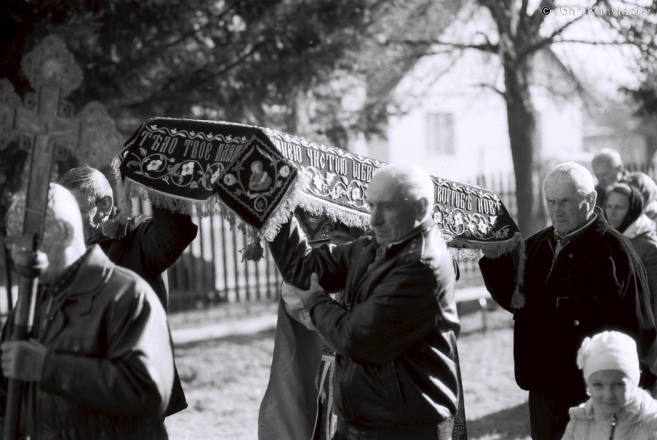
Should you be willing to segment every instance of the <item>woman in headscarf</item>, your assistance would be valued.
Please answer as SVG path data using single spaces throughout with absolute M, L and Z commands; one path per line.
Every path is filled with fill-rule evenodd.
M 626 174 L 624 181 L 637 188 L 641 193 L 643 197 L 644 203 L 643 211 L 649 218 L 655 222 L 657 222 L 657 184 L 646 174 L 637 171 Z
M 610 225 L 628 238 L 633 245 L 635 250 L 646 268 L 651 296 L 651 302 L 654 316 L 657 320 L 657 234 L 655 224 L 644 212 L 644 198 L 639 190 L 634 186 L 624 183 L 616 184 L 609 192 L 605 208 L 605 214 Z

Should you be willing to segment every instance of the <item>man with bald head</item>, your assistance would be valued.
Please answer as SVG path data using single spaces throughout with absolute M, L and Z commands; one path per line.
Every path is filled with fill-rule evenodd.
M 650 297 L 646 273 L 630 242 L 608 224 L 600 208 L 595 206 L 596 196 L 593 177 L 585 167 L 570 161 L 557 166 L 546 175 L 544 193 L 552 225 L 525 240 L 524 282 L 519 293 L 525 304 L 514 309 L 511 299 L 514 294 L 519 267 L 523 267 L 517 254 L 501 256 L 488 251 L 479 263 L 487 289 L 500 305 L 514 314 L 514 353 L 516 381 L 521 388 L 529 391 L 529 404 L 532 439 L 561 439 L 569 419 L 568 409 L 587 400 L 586 392 L 576 360 L 578 350 L 584 338 L 604 330 L 618 330 L 635 337 L 644 362 L 644 369 L 655 369 L 653 346 L 656 334 L 655 325 L 650 306 Z M 516 298 L 514 305 L 523 303 Z
M 607 194 L 610 188 L 625 178 L 627 173 L 626 172 L 620 155 L 617 151 L 607 148 L 603 148 L 600 152 L 595 155 L 592 161 L 592 168 L 598 182 L 595 188 L 597 194 L 596 205 L 604 209 L 606 201 Z
M 418 166 L 393 164 L 378 170 L 368 187 L 366 200 L 370 210 L 373 235 L 368 234 L 343 245 L 325 245 L 314 250 L 309 244 L 294 217 L 282 228 L 270 245 L 271 252 L 286 282 L 305 290 L 298 293 L 319 335 L 336 353 L 333 387 L 334 406 L 339 419 L 335 439 L 410 439 L 427 440 L 451 438 L 454 415 L 457 409 L 457 375 L 453 356 L 460 325 L 457 317 L 454 296 L 455 275 L 451 257 L 437 227 L 430 218 L 435 195 L 432 179 Z M 344 304 L 339 304 L 324 292 L 344 290 Z
M 32 337 L 31 341 L 10 341 L 15 315 L 10 315 L 2 331 L 2 374 L 0 386 L 6 389 L 6 378 L 25 381 L 21 402 L 19 437 L 44 440 L 65 438 L 96 439 L 167 439 L 163 421 L 173 385 L 174 365 L 165 312 L 153 289 L 138 275 L 111 262 L 98 245 L 85 246 L 83 226 L 76 199 L 69 191 L 57 184 L 51 184 L 44 234 L 39 254 L 26 250 L 27 244 L 21 242 L 20 232 L 25 206 L 25 194 L 15 196 L 7 217 L 8 239 L 17 271 L 26 277 L 40 274 Z

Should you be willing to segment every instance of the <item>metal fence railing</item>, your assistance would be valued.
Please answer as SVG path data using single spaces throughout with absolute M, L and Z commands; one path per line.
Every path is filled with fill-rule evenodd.
M 184 252 L 181 257 L 168 271 L 168 278 L 170 291 L 169 302 L 169 310 L 173 311 L 206 307 L 212 304 L 232 302 L 257 301 L 276 298 L 281 280 L 280 275 L 269 253 L 265 243 L 263 243 L 264 253 L 263 257 L 259 262 L 243 261 L 241 251 L 246 245 L 246 238 L 244 234 L 234 229 L 219 215 L 202 218 L 192 218 L 193 222 L 199 227 L 198 236 Z M 151 211 L 148 202 L 135 203 L 136 211 L 149 215 Z

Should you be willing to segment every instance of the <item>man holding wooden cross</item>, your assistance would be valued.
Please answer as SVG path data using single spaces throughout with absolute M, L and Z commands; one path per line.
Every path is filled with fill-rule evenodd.
M 19 238 L 25 204 L 25 194 L 16 196 L 8 215 L 8 239 L 17 271 L 26 278 L 38 276 L 40 287 L 37 294 L 32 339 L 28 341 L 8 340 L 14 326 L 15 313 L 10 316 L 2 331 L 2 377 L 0 383 L 4 389 L 7 379 L 24 381 L 18 432 L 20 438 L 57 439 L 61 438 L 166 439 L 167 435 L 163 421 L 173 385 L 174 365 L 165 312 L 152 288 L 138 275 L 111 262 L 97 244 L 86 248 L 81 219 L 75 198 L 67 189 L 51 183 L 43 237 L 39 253 L 29 250 Z

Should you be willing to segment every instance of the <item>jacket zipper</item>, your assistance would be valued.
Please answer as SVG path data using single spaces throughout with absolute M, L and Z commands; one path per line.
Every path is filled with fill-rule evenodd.
M 614 438 L 614 433 L 616 425 L 616 417 L 614 413 L 612 416 L 611 428 L 611 432 L 610 439 L 608 440 L 613 440 Z

